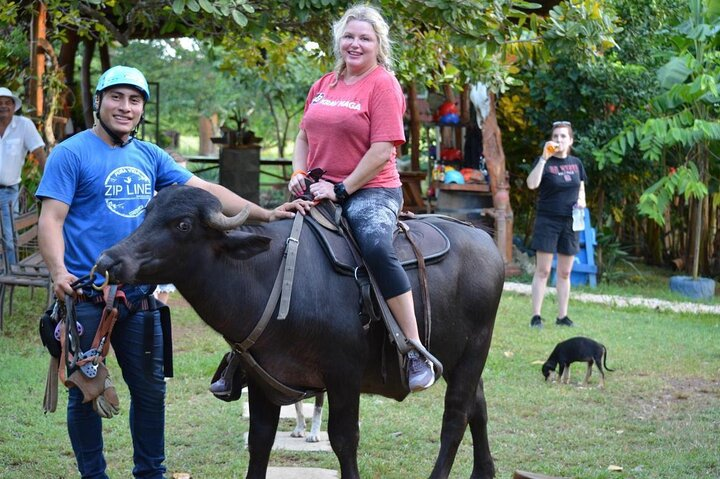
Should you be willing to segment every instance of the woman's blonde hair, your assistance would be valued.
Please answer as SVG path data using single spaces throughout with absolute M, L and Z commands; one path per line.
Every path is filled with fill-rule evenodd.
M 389 27 L 379 11 L 375 7 L 365 4 L 354 6 L 347 10 L 341 19 L 333 24 L 333 49 L 336 60 L 335 66 L 333 70 L 336 74 L 334 83 L 336 83 L 341 75 L 345 70 L 346 66 L 340 47 L 342 37 L 345 32 L 348 23 L 353 20 L 364 21 L 370 24 L 373 28 L 378 40 L 377 63 L 390 72 L 392 63 L 391 52 L 391 41 L 389 35 Z

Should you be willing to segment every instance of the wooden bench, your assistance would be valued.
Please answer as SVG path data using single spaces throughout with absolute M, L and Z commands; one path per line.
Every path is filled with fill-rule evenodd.
M 403 199 L 403 211 L 409 211 L 415 213 L 427 213 L 428 209 L 422 194 L 421 186 L 421 182 L 427 178 L 427 172 L 418 171 L 399 172 L 399 174 L 402 185 Z
M 0 331 L 3 327 L 4 306 L 6 294 L 9 289 L 9 305 L 8 314 L 12 316 L 13 296 L 15 286 L 30 287 L 32 295 L 35 287 L 46 289 L 47 298 L 46 303 L 48 307 L 52 302 L 52 279 L 39 251 L 38 238 L 38 225 L 39 215 L 35 209 L 14 217 L 13 232 L 15 239 L 15 253 L 17 260 L 16 264 L 8 264 L 7 257 L 2 250 L 3 256 L 4 270 L 0 278 Z M 0 215 L 0 227 L 2 224 L 2 215 Z M 3 249 L 2 242 L 0 242 L 0 249 Z

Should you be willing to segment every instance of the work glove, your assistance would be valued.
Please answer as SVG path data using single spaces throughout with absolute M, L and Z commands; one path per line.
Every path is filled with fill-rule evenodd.
M 106 377 L 104 385 L 104 391 L 92 401 L 94 411 L 103 418 L 109 419 L 118 414 L 119 412 L 119 399 L 116 390 L 109 377 Z

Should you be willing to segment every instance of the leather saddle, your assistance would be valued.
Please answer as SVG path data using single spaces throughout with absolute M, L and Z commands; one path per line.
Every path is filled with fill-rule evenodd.
M 418 259 L 413 244 L 422 256 L 426 265 L 440 262 L 450 249 L 450 241 L 444 233 L 434 225 L 421 219 L 409 217 L 398 222 L 398 227 L 395 232 L 393 242 L 396 254 L 403 268 L 407 270 L 418 267 Z M 340 232 L 340 207 L 330 202 L 323 202 L 312 208 L 310 215 L 305 219 L 310 229 L 315 235 L 334 268 L 338 273 L 346 275 L 355 275 L 356 269 L 361 266 L 358 262 L 358 253 L 354 252 L 348 239 Z

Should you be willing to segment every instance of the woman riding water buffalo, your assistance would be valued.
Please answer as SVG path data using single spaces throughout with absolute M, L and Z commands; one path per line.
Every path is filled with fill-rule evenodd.
M 333 72 L 325 74 L 310 89 L 295 146 L 293 161 L 294 172 L 288 186 L 290 191 L 298 197 L 304 193 L 309 170 L 320 168 L 325 171 L 323 179 L 310 184 L 310 192 L 315 200 L 328 199 L 341 205 L 368 267 L 378 283 L 380 290 L 396 320 L 409 341 L 420 343 L 410 283 L 394 252 L 392 240 L 402 202 L 401 184 L 396 166 L 397 146 L 405 142 L 403 122 L 405 102 L 401 88 L 391 69 L 391 52 L 388 25 L 376 9 L 362 4 L 350 9 L 333 27 L 336 64 Z M 414 349 L 407 354 L 408 380 L 411 392 L 429 388 L 434 382 L 433 366 Z

